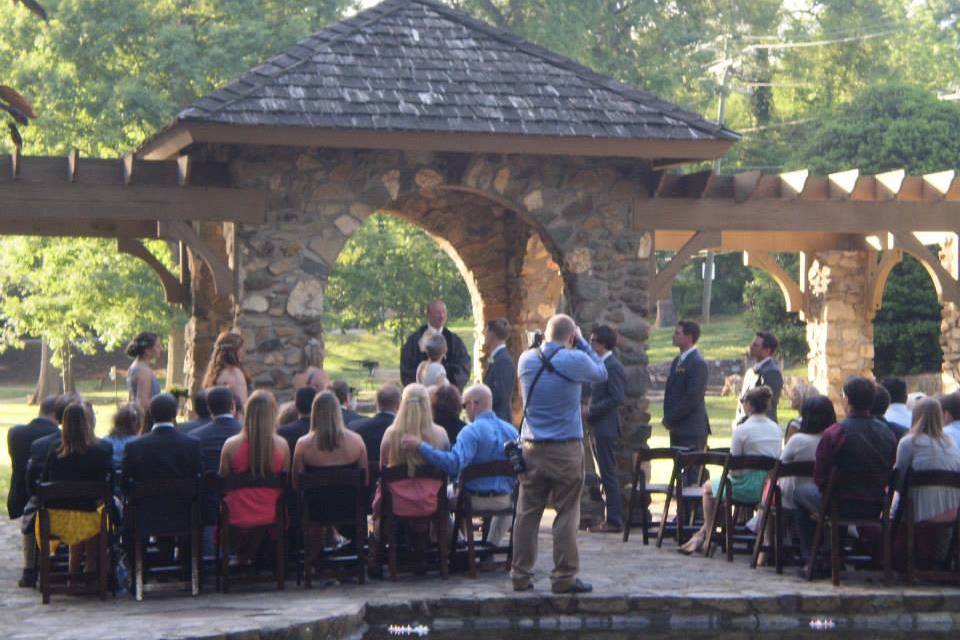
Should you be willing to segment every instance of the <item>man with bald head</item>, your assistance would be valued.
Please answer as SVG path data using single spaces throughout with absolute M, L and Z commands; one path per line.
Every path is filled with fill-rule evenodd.
M 416 382 L 416 374 L 418 366 L 426 357 L 426 343 L 432 335 L 443 335 L 447 345 L 447 352 L 443 361 L 448 380 L 462 390 L 469 380 L 471 368 L 471 358 L 462 340 L 445 326 L 447 319 L 447 311 L 445 303 L 441 300 L 434 300 L 427 307 L 427 323 L 409 336 L 401 351 L 401 379 L 403 386 Z
M 450 477 L 455 477 L 471 465 L 497 461 L 505 461 L 504 444 L 517 438 L 517 431 L 511 424 L 498 418 L 493 410 L 493 397 L 490 388 L 481 383 L 468 388 L 463 394 L 463 405 L 470 422 L 458 434 L 453 449 L 449 451 L 438 450 L 414 436 L 407 435 L 402 438 L 402 446 L 410 452 L 417 451 L 431 465 L 443 471 Z M 512 508 L 513 479 L 509 477 L 487 477 L 471 480 L 462 489 L 469 493 L 472 506 L 475 511 L 490 510 L 507 510 Z M 494 546 L 498 546 L 509 524 L 510 517 L 505 515 L 493 517 L 486 541 Z

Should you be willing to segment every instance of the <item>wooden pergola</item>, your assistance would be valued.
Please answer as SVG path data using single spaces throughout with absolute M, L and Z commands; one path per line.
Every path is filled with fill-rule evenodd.
M 28 157 L 17 154 L 0 158 L 0 235 L 62 236 L 116 238 L 118 250 L 144 260 L 160 278 L 168 302 L 186 306 L 190 300 L 187 249 L 191 250 L 211 271 L 218 296 L 235 296 L 234 276 L 228 264 L 200 237 L 194 225 L 206 222 L 264 223 L 266 214 L 266 193 L 260 190 L 230 188 L 226 164 L 193 162 L 185 155 L 174 161 L 139 161 L 131 155 L 116 160 L 80 158 L 76 151 L 65 157 Z M 150 238 L 179 242 L 181 273 L 174 275 L 151 254 L 141 240 Z

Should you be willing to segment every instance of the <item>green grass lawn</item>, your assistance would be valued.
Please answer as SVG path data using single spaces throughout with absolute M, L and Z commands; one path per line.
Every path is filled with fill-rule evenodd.
M 708 359 L 737 359 L 742 358 L 754 336 L 754 331 L 745 324 L 740 316 L 714 318 L 709 324 L 701 324 L 701 335 L 697 345 L 701 353 Z M 677 354 L 677 348 L 671 344 L 674 327 L 665 327 L 651 329 L 647 353 L 650 363 L 654 364 L 671 361 Z

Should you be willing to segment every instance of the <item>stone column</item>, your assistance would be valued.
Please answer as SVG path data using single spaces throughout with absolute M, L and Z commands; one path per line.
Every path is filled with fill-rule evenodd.
M 960 305 L 945 300 L 941 307 L 941 331 L 940 342 L 943 354 L 943 359 L 941 376 L 942 380 L 942 391 L 947 394 L 960 389 Z M 940 255 L 941 263 L 954 278 L 958 277 L 960 269 L 960 251 L 958 251 L 958 237 L 956 233 L 945 234 L 945 240 L 941 248 Z
M 807 275 L 809 294 L 809 310 L 807 318 L 808 366 L 808 377 L 821 393 L 828 395 L 839 409 L 842 405 L 841 400 L 842 385 L 847 377 L 854 375 L 872 377 L 873 357 L 873 326 L 868 314 L 866 296 L 868 273 L 868 253 L 861 251 L 828 251 L 813 254 Z

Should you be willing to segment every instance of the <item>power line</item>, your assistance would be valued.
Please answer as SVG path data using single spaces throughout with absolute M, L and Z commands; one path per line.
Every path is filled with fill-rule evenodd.
M 903 30 L 898 29 L 841 38 L 804 42 L 788 42 L 772 44 L 763 44 L 749 45 L 743 49 L 744 52 L 764 49 L 769 50 L 779 50 L 801 48 L 816 47 L 879 38 L 894 34 Z

